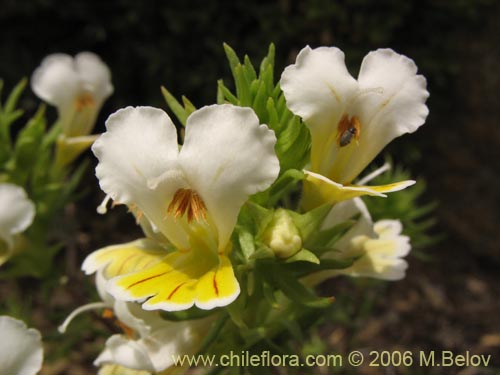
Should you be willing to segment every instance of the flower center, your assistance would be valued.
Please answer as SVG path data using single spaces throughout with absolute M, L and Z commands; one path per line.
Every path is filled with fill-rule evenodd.
M 361 124 L 357 116 L 353 116 L 350 118 L 346 113 L 341 119 L 338 124 L 337 141 L 339 147 L 343 147 L 349 145 L 354 138 L 357 142 L 359 139 L 361 128 Z
M 167 209 L 167 214 L 173 214 L 175 219 L 186 215 L 188 223 L 192 222 L 194 220 L 198 221 L 201 219 L 206 220 L 206 207 L 203 201 L 199 195 L 194 191 L 190 189 L 180 188 L 182 189 L 177 190 L 172 200 Z
M 76 112 L 80 112 L 86 108 L 95 106 L 95 102 L 92 96 L 88 93 L 83 93 L 79 95 L 78 95 L 76 99 L 75 100 Z

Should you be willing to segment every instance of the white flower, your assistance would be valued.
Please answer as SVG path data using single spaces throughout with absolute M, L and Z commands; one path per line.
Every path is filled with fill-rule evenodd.
M 0 373 L 7 375 L 34 375 L 41 369 L 43 360 L 43 349 L 41 340 L 41 336 L 38 330 L 32 328 L 28 329 L 24 322 L 8 316 L 0 316 L 0 330 L 2 337 L 0 341 Z
M 352 182 L 390 141 L 403 134 L 416 131 L 424 122 L 428 112 L 425 102 L 428 96 L 425 77 L 416 74 L 417 68 L 412 60 L 389 49 L 381 49 L 369 53 L 363 60 L 357 81 L 350 75 L 345 65 L 343 52 L 336 47 L 312 49 L 308 45 L 299 53 L 295 64 L 287 67 L 283 73 L 280 82 L 290 110 L 301 117 L 310 130 L 312 141 L 310 171 L 306 171 L 304 206 L 311 208 L 327 202 L 332 203 L 366 194 L 384 196 L 383 193 L 402 189 L 414 183 L 412 180 L 383 186 L 351 186 Z
M 266 189 L 279 174 L 279 162 L 274 152 L 275 134 L 265 125 L 261 125 L 252 109 L 227 105 L 213 105 L 195 111 L 187 120 L 184 145 L 179 151 L 176 129 L 167 114 L 161 110 L 149 107 L 125 108 L 110 116 L 106 123 L 107 131 L 94 143 L 93 150 L 99 160 L 96 172 L 102 189 L 116 202 L 128 205 L 138 218 L 145 216 L 154 230 L 160 232 L 169 241 L 151 246 L 151 241 L 112 246 L 93 253 L 84 261 L 83 268 L 88 274 L 105 267 L 105 277 L 119 276 L 110 281 L 108 289 L 117 299 L 129 301 L 144 301 L 143 309 L 183 310 L 195 305 L 203 309 L 208 309 L 229 304 L 238 296 L 240 289 L 228 256 L 231 250 L 230 236 L 235 226 L 240 208 L 250 195 Z M 135 262 L 142 263 L 132 273 L 128 268 Z
M 35 214 L 35 207 L 32 201 L 28 198 L 24 189 L 16 185 L 8 183 L 0 183 L 0 265 L 12 256 L 15 246 L 16 235 L 27 229 L 33 221 Z
M 399 280 L 405 277 L 405 272 L 408 266 L 407 262 L 403 258 L 410 252 L 411 248 L 409 237 L 402 235 L 402 224 L 397 220 L 383 220 L 373 223 L 369 213 L 361 199 L 355 197 L 354 199 L 340 202 L 333 207 L 323 223 L 323 229 L 331 228 L 359 214 L 359 218 L 346 234 L 334 244 L 334 249 L 323 254 L 319 260 L 328 259 L 345 260 L 354 259 L 354 263 L 347 268 L 334 270 L 322 271 L 312 275 L 305 279 L 309 285 L 314 285 L 326 279 L 341 274 L 359 277 L 369 277 L 386 280 Z
M 31 79 L 31 85 L 35 94 L 48 103 L 57 107 L 64 136 L 69 137 L 78 137 L 88 135 L 94 126 L 96 118 L 103 103 L 113 93 L 113 87 L 111 81 L 111 75 L 108 67 L 98 56 L 90 52 L 82 52 L 73 57 L 59 53 L 46 56 L 41 64 L 34 72 Z
M 161 318 L 157 311 L 147 311 L 142 309 L 139 304 L 115 300 L 105 289 L 106 279 L 100 270 L 96 276 L 96 286 L 102 301 L 88 304 L 80 307 L 70 314 L 63 324 L 58 329 L 63 334 L 73 319 L 82 312 L 98 309 L 105 309 L 104 316 L 115 319 L 118 326 L 123 329 L 123 334 L 112 335 L 106 342 L 105 348 L 94 362 L 95 365 L 101 367 L 100 373 L 114 373 L 116 366 L 126 368 L 119 374 L 126 373 L 135 374 L 135 371 L 143 371 L 149 373 L 156 373 L 166 370 L 174 365 L 174 359 L 176 355 L 194 355 L 197 351 L 204 336 L 209 330 L 214 318 L 213 316 L 197 320 L 169 321 Z
M 116 364 L 134 370 L 148 371 L 155 373 L 166 370 L 174 365 L 174 359 L 176 355 L 194 355 L 200 347 L 200 344 L 210 328 L 213 321 L 213 317 L 195 320 L 175 321 L 167 321 L 161 318 L 157 312 L 144 310 L 136 303 L 116 301 L 114 309 L 117 318 L 126 329 L 126 334 L 114 334 L 106 342 L 106 346 L 94 363 L 97 367 L 106 364 Z

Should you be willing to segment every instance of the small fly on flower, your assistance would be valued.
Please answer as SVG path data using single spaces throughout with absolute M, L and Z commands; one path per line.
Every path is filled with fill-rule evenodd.
M 358 140 L 360 135 L 360 129 L 361 127 L 359 119 L 354 115 L 350 120 L 347 115 L 344 115 L 339 123 L 338 127 L 339 131 L 337 137 L 339 146 L 344 147 L 350 144 L 353 138 Z

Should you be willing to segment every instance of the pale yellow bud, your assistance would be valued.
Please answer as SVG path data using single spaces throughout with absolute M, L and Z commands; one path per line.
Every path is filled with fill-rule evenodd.
M 302 247 L 302 241 L 300 234 L 291 217 L 286 210 L 279 208 L 275 212 L 272 220 L 265 231 L 263 238 L 264 243 L 271 248 L 277 257 L 282 258 L 287 258 L 298 252 Z

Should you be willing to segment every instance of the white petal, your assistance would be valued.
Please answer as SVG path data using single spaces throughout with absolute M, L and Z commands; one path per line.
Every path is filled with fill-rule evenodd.
M 357 236 L 363 235 L 371 237 L 375 235 L 373 228 L 373 222 L 370 214 L 364 202 L 359 198 L 354 198 L 354 199 L 343 201 L 336 204 L 334 206 L 329 212 L 322 225 L 322 229 L 332 228 L 336 225 L 340 224 L 350 219 L 353 219 L 356 215 L 360 215 L 356 222 L 334 245 L 336 250 L 330 254 L 325 252 L 324 257 L 328 258 L 331 254 L 333 258 L 341 256 L 338 251 L 344 252 L 348 250 L 352 239 Z
M 401 235 L 403 228 L 402 223 L 398 220 L 389 220 L 380 220 L 375 223 L 374 228 L 375 232 L 378 234 L 379 238 L 383 239 L 392 240 L 395 244 L 394 257 L 402 257 L 407 256 L 411 249 L 410 238 L 407 236 Z
M 43 358 L 43 352 L 41 336 L 38 330 L 31 328 L 29 330 L 23 322 L 8 316 L 0 316 L 0 331 L 2 334 L 2 338 L 0 341 L 0 365 L 2 374 L 17 375 L 34 375 L 41 369 Z
M 130 340 L 121 335 L 112 335 L 106 342 L 106 346 L 104 350 L 94 362 L 94 365 L 99 366 L 103 364 L 117 364 L 131 369 L 140 370 L 144 370 L 154 372 L 155 370 L 149 358 L 147 350 L 141 345 L 134 340 Z
M 289 108 L 294 114 L 299 115 L 310 129 L 312 138 L 311 161 L 311 170 L 327 175 L 328 168 L 336 153 L 337 127 L 346 109 L 355 97 L 358 91 L 358 83 L 347 70 L 344 59 L 344 54 L 340 49 L 333 47 L 323 47 L 312 49 L 308 45 L 300 51 L 295 64 L 287 67 L 282 74 L 280 84 L 283 91 Z
M 151 332 L 152 326 L 157 325 L 158 323 L 163 321 L 158 314 L 143 310 L 139 304 L 121 301 L 117 300 L 114 305 L 114 311 L 118 319 L 136 332 L 142 337 L 147 335 Z
M 358 80 L 360 93 L 359 97 L 350 110 L 350 115 L 358 115 L 361 125 L 361 129 L 357 149 L 343 168 L 343 174 L 339 177 L 341 181 L 352 181 L 375 157 L 387 144 L 400 135 L 416 131 L 425 121 L 428 114 L 428 109 L 425 102 L 429 95 L 426 89 L 426 81 L 424 77 L 417 74 L 417 67 L 412 60 L 389 49 L 380 49 L 368 54 L 364 59 L 361 66 Z
M 35 207 L 32 201 L 29 200 L 24 189 L 16 185 L 8 183 L 0 183 L 0 238 L 6 242 L 8 247 L 11 247 L 13 243 L 12 235 L 22 232 L 30 226 L 35 216 Z
M 66 106 L 69 102 L 73 101 L 80 88 L 80 79 L 78 74 L 74 68 L 73 58 L 65 54 L 53 54 L 46 57 L 38 68 L 34 72 L 31 78 L 31 83 L 32 89 L 37 96 L 49 103 L 58 107 L 62 106 Z
M 100 104 L 113 93 L 113 87 L 111 83 L 111 74 L 108 67 L 96 54 L 89 52 L 81 52 L 75 56 L 74 62 L 76 71 L 78 72 L 81 82 L 82 87 L 84 91 L 92 93 L 94 100 Z
M 225 247 L 234 228 L 240 208 L 250 195 L 266 189 L 276 178 L 279 172 L 279 162 L 274 151 L 276 139 L 274 133 L 265 125 L 259 125 L 259 121 L 252 109 L 228 105 L 215 105 L 205 107 L 193 113 L 187 120 L 185 141 L 179 156 L 179 163 L 189 183 L 202 198 L 218 230 L 220 247 Z
M 173 242 L 180 246 L 184 246 L 188 242 L 183 236 L 184 231 L 178 231 L 176 226 L 172 219 L 166 218 L 167 204 L 179 186 L 183 177 L 177 166 L 178 149 L 176 129 L 168 115 L 160 109 L 149 107 L 127 107 L 116 112 L 110 116 L 106 122 L 107 131 L 99 137 L 91 149 L 99 160 L 96 172 L 101 188 L 117 202 L 129 205 L 134 209 L 134 205 L 147 216 L 150 221 Z M 179 182 L 168 185 L 168 191 L 155 192 L 149 186 L 151 180 L 155 180 L 166 171 L 170 171 L 173 181 L 177 170 Z
M 312 49 L 307 45 L 297 56 L 296 63 L 285 68 L 281 78 L 280 84 L 286 98 L 288 106 L 292 112 L 301 117 L 310 126 L 329 126 L 336 127 L 343 112 L 345 106 L 357 91 L 357 82 L 349 73 L 344 62 L 344 54 L 340 49 L 333 47 L 323 47 Z
M 156 372 L 162 371 L 174 365 L 174 360 L 173 356 L 194 355 L 200 348 L 200 344 L 210 328 L 213 319 L 211 317 L 205 319 L 174 322 L 169 322 L 165 321 L 163 327 L 155 331 L 150 335 L 140 340 L 140 342 L 147 350 L 151 361 Z

